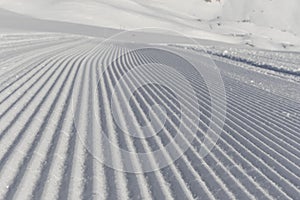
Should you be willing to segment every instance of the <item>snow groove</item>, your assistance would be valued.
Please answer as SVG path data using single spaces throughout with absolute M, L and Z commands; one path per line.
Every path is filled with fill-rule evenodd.
M 209 119 L 212 113 L 209 94 L 205 82 L 196 75 L 187 70 L 182 70 L 180 76 L 158 64 L 175 64 L 163 56 L 155 56 L 153 45 L 148 49 L 131 51 L 133 46 L 140 45 L 115 42 L 103 43 L 98 39 L 58 34 L 40 34 L 39 37 L 32 35 L 17 35 L 11 38 L 7 36 L 0 40 L 0 181 L 0 199 L 299 199 L 300 192 L 300 103 L 286 99 L 253 87 L 222 74 L 227 96 L 227 114 L 224 128 Z M 208 155 L 202 159 L 199 148 L 210 148 L 202 141 L 211 123 L 223 130 L 217 143 Z M 123 102 L 133 86 L 149 79 L 154 80 L 163 78 L 176 86 L 179 92 L 176 94 L 170 89 L 157 83 L 143 86 L 134 91 L 128 103 Z M 183 142 L 190 144 L 186 152 L 176 139 L 174 146 L 174 151 L 181 153 L 181 157 L 173 162 L 171 153 L 164 148 L 168 142 L 172 141 L 176 133 Z M 162 150 L 162 157 L 171 164 L 160 169 L 159 160 L 150 152 L 144 160 L 137 154 Z M 112 98 L 116 85 L 130 71 L 134 76 L 124 84 L 118 98 Z M 187 78 L 193 86 L 199 102 L 199 109 L 192 104 L 192 97 L 184 83 L 183 77 Z M 133 169 L 141 172 L 147 165 L 158 170 L 134 174 L 126 171 L 128 162 Z M 151 137 L 142 139 L 145 133 L 138 127 L 150 123 L 149 130 Z M 133 70 L 151 62 L 153 67 L 138 71 Z M 107 147 L 105 137 L 120 149 Z M 130 159 L 125 157 L 121 149 L 134 153 Z M 216 113 L 222 109 L 221 100 L 216 100 Z M 194 134 L 192 125 L 195 118 L 200 120 Z M 121 128 L 117 123 L 112 112 L 116 112 L 121 122 Z M 200 67 L 205 65 L 205 60 L 197 54 Z M 106 162 L 118 166 L 118 170 L 104 164 Z M 183 129 L 178 128 L 183 116 L 187 119 L 182 124 Z M 156 107 L 159 114 L 152 112 L 153 105 L 161 105 Z M 135 131 L 141 139 L 127 134 Z M 162 129 L 157 134 L 155 125 L 161 125 Z M 190 143 L 188 138 L 192 133 L 195 138 Z M 218 98 L 222 94 L 219 89 L 215 89 Z M 200 115 L 195 114 L 200 108 Z M 160 118 L 166 119 L 164 124 Z M 222 118 L 216 117 L 219 122 Z

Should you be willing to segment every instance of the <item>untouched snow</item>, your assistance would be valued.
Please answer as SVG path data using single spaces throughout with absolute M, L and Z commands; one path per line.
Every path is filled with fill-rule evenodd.
M 208 2 L 204 0 L 187 0 L 183 3 L 179 0 L 81 0 L 63 0 L 59 1 L 55 0 L 0 0 L 0 7 L 12 11 L 32 16 L 37 18 L 79 23 L 89 25 L 122 29 L 134 29 L 148 27 L 155 27 L 173 30 L 192 37 L 220 41 L 224 41 L 230 43 L 241 44 L 274 50 L 278 49 L 285 50 L 300 50 L 300 14 L 298 11 L 300 7 L 300 2 L 296 0 L 289 0 L 285 1 L 281 0 L 267 1 L 256 0 L 252 1 L 242 0 L 212 0 Z
M 234 21 L 239 20 L 248 20 L 260 26 L 274 27 L 275 28 L 281 30 L 299 34 L 300 30 L 299 23 L 300 25 L 300 15 L 299 11 L 300 7 L 300 2 L 297 0 L 261 0 L 250 0 L 252 1 L 244 0 L 228 0 L 223 9 L 222 15 L 224 20 L 230 20 Z

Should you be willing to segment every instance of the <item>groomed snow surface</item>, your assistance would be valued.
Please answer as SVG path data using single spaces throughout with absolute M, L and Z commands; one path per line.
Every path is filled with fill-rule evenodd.
M 122 98 L 115 101 L 120 119 L 132 117 L 134 123 L 146 123 L 149 119 L 148 107 L 156 103 L 162 106 L 168 113 L 166 126 L 156 135 L 146 140 L 133 138 L 123 133 L 116 125 L 111 112 L 108 98 L 119 77 L 128 71 L 133 63 L 141 63 L 148 59 L 157 59 L 135 51 L 121 59 L 117 66 L 107 68 L 107 73 L 101 78 L 101 70 L 112 62 L 112 58 L 132 48 L 133 44 L 114 42 L 99 46 L 100 40 L 92 38 L 59 34 L 29 33 L 31 34 L 3 34 L 0 39 L 0 199 L 145 199 L 290 199 L 298 200 L 300 196 L 300 100 L 288 95 L 299 91 L 298 74 L 286 74 L 278 69 L 279 77 L 272 74 L 273 69 L 264 69 L 252 64 L 257 62 L 256 55 L 271 66 L 291 63 L 291 72 L 299 62 L 299 55 L 259 51 L 250 62 L 244 63 L 243 55 L 248 50 L 240 51 L 240 55 L 235 55 L 234 50 L 211 48 L 212 55 L 220 69 L 226 90 L 227 106 L 226 120 L 220 137 L 210 154 L 203 158 L 198 154 L 203 134 L 199 131 L 187 151 L 178 159 L 168 166 L 152 172 L 135 174 L 118 171 L 108 167 L 95 158 L 105 154 L 110 149 L 103 149 L 101 143 L 103 135 L 94 135 L 95 129 L 101 129 L 120 147 L 137 153 L 161 148 L 172 138 L 180 116 L 192 119 L 195 107 L 189 106 L 187 111 L 192 114 L 180 113 L 180 106 L 171 91 L 156 84 L 145 86 L 135 92 L 129 107 L 122 107 Z M 191 75 L 190 80 L 199 98 L 200 112 L 199 130 L 207 130 L 211 114 L 210 99 L 205 83 L 200 79 Z M 188 103 L 191 99 L 186 94 L 182 82 L 167 71 L 152 71 L 150 74 L 147 70 L 135 75 L 132 82 L 152 76 L 162 75 L 182 91 L 182 97 Z M 182 52 L 205 65 L 206 57 L 197 49 L 180 48 L 168 46 L 174 51 Z M 120 152 L 113 151 L 111 155 L 115 162 L 122 168 L 123 161 Z M 132 159 L 132 165 L 138 169 L 143 163 L 137 159 Z M 149 156 L 149 165 L 156 165 L 155 159 Z M 288 87 L 284 90 L 273 91 L 278 87 Z M 218 110 L 221 105 L 217 98 L 216 103 Z M 179 71 L 187 66 L 176 66 Z M 249 79 L 261 84 L 253 85 Z M 170 155 L 166 153 L 164 158 L 168 160 Z M 93 153 L 85 148 L 87 144 Z M 130 85 L 125 85 L 124 93 Z M 178 132 L 184 136 L 188 132 Z M 216 90 L 217 95 L 221 95 L 220 91 Z M 153 114 L 153 119 L 160 117 Z M 296 77 L 292 80 L 285 77 Z

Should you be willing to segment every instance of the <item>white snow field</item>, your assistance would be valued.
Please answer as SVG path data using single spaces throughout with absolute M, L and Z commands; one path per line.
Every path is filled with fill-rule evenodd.
M 300 200 L 300 0 L 82 0 L 0 0 L 0 200 L 59 199 L 83 200 L 170 199 L 181 200 L 190 199 L 257 199 Z
M 300 4 L 299 0 L 194 0 L 176 0 L 0 0 L 0 8 L 35 18 L 74 23 L 103 27 L 108 27 L 117 29 L 128 30 L 147 27 L 154 27 L 173 30 L 184 34 L 191 37 L 221 41 L 233 44 L 241 44 L 254 46 L 265 49 L 300 50 Z
M 205 82 L 195 74 L 189 72 L 186 63 L 177 63 L 167 57 L 162 57 L 155 50 L 163 47 L 181 55 L 186 55 L 205 68 L 207 57 L 201 50 L 190 46 L 132 43 L 112 41 L 99 45 L 103 39 L 67 34 L 29 32 L 31 33 L 6 33 L 0 35 L 0 199 L 121 199 L 222 199 L 289 199 L 298 200 L 300 196 L 300 92 L 299 77 L 300 54 L 293 52 L 277 52 L 262 50 L 228 48 L 217 46 L 207 46 L 208 52 L 219 68 L 226 92 L 226 119 L 223 127 L 214 126 L 222 131 L 216 144 L 208 155 L 203 158 L 199 152 L 202 145 L 203 133 L 208 129 L 211 115 L 211 98 Z M 182 79 L 166 69 L 157 68 L 136 72 L 124 87 L 122 95 L 127 94 L 131 84 L 152 77 L 163 77 L 177 88 L 179 92 L 176 97 L 171 90 L 158 84 L 146 85 L 135 91 L 128 105 L 123 103 L 123 95 L 114 100 L 118 117 L 122 123 L 130 123 L 125 119 L 130 119 L 133 125 L 146 124 L 148 120 L 159 121 L 159 113 L 148 114 L 152 104 L 158 104 L 167 113 L 165 127 L 151 138 L 141 139 L 127 135 L 117 126 L 110 105 L 110 97 L 121 76 L 129 71 L 133 65 L 145 63 L 150 60 L 154 60 L 175 65 L 176 70 L 186 73 L 198 98 L 200 114 L 198 115 Z M 120 151 L 104 148 L 103 142 L 105 135 L 95 133 L 102 130 L 120 148 L 137 153 L 152 151 L 163 148 L 178 133 L 186 142 L 191 129 L 187 123 L 185 131 L 179 130 L 178 123 L 183 116 L 189 122 L 196 117 L 199 121 L 194 140 L 188 144 L 189 148 L 184 152 L 179 144 L 175 149 L 183 155 L 169 165 L 150 172 L 138 173 L 129 173 L 124 170 L 114 170 L 96 158 L 111 160 L 120 169 L 125 169 L 125 161 L 138 170 L 146 166 L 159 166 L 159 162 L 150 154 L 147 160 L 139 160 L 139 156 L 126 161 Z M 215 89 L 217 114 L 222 108 L 222 91 Z M 120 59 L 113 65 L 113 59 L 125 52 L 142 47 L 145 51 L 133 51 Z M 182 99 L 187 106 L 186 112 L 182 113 L 178 99 Z M 163 158 L 168 161 L 174 152 L 164 151 Z M 153 131 L 154 125 L 150 124 L 149 129 Z M 216 121 L 222 120 L 216 115 Z

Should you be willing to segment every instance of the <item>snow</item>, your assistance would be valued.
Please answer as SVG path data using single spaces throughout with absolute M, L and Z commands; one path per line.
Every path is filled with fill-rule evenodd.
M 188 73 L 201 102 L 200 108 L 194 105 L 188 87 L 183 78 L 168 67 L 155 67 L 133 72 L 132 76 L 115 99 L 110 98 L 116 83 L 120 82 L 120 76 L 130 73 L 127 69 L 136 63 L 143 63 L 148 60 L 166 58 L 160 53 L 147 55 L 145 50 L 141 55 L 135 51 L 116 61 L 119 67 L 103 69 L 123 53 L 134 47 L 144 48 L 149 46 L 115 41 L 99 47 L 99 39 L 61 34 L 8 34 L 3 36 L 2 52 L 9 52 L 2 62 L 19 57 L 19 64 L 14 63 L 2 72 L 0 82 L 0 107 L 3 111 L 0 116 L 0 199 L 17 198 L 74 199 L 94 197 L 98 199 L 141 199 L 229 199 L 255 198 L 276 199 L 297 199 L 299 191 L 298 184 L 299 132 L 300 102 L 294 97 L 299 89 L 299 84 L 282 77 L 276 77 L 256 69 L 246 67 L 243 59 L 248 58 L 247 62 L 270 64 L 277 66 L 291 67 L 300 61 L 299 53 L 266 51 L 222 46 L 211 46 L 207 49 L 218 56 L 212 56 L 221 71 L 226 89 L 227 109 L 227 117 L 224 127 L 215 122 L 211 122 L 223 132 L 217 143 L 207 157 L 202 158 L 200 149 L 209 147 L 202 143 L 202 131 L 207 129 L 211 117 L 210 104 L 211 95 L 206 92 L 206 84 L 190 70 L 188 65 L 180 66 Z M 187 143 L 187 136 L 192 130 L 194 119 L 199 117 L 198 108 L 201 113 L 199 124 L 199 130 L 189 148 L 180 158 L 166 167 L 149 173 L 136 174 L 116 169 L 125 168 L 127 160 L 137 169 L 150 165 L 155 167 L 161 164 L 151 152 L 145 161 L 138 156 L 129 159 L 119 150 L 105 146 L 105 135 L 99 134 L 99 130 L 105 131 L 113 143 L 132 152 L 150 152 L 157 147 L 163 149 L 166 141 L 171 141 L 173 130 Z M 131 127 L 128 121 L 132 119 L 135 128 L 139 128 L 139 121 L 147 121 L 148 110 L 155 104 L 160 105 L 166 110 L 168 122 L 161 132 L 149 140 L 136 140 L 118 127 L 112 113 L 114 110 L 126 127 Z M 143 87 L 134 94 L 130 105 L 123 102 L 131 87 L 149 78 L 167 80 L 176 87 L 176 99 L 172 98 L 173 93 L 157 84 Z M 183 52 L 202 66 L 207 66 L 208 59 L 191 46 L 185 46 L 181 49 L 168 46 L 163 47 L 179 54 Z M 222 108 L 221 91 L 217 87 L 216 112 L 220 112 Z M 102 159 L 109 160 L 112 156 L 117 168 L 111 170 Z M 182 121 L 183 131 L 176 125 L 180 117 L 185 117 L 187 121 Z M 151 113 L 152 120 L 159 121 L 159 114 L 164 112 Z M 165 149 L 162 156 L 169 161 L 172 155 Z M 184 151 L 179 143 L 174 145 L 176 152 Z M 110 100 L 114 100 L 115 110 L 109 105 Z M 222 120 L 220 115 L 216 115 L 217 122 Z M 162 48 L 152 43 L 151 48 Z M 177 104 L 175 100 L 182 100 L 183 104 Z M 155 123 L 150 123 L 152 133 Z M 9 40 L 12 45 L 6 45 Z M 11 51 L 12 46 L 16 51 Z
M 300 29 L 299 25 L 300 21 L 300 12 L 299 14 L 300 5 L 298 0 L 270 0 L 266 1 L 258 0 L 250 0 L 252 1 L 244 0 L 229 0 L 223 7 L 222 17 L 226 20 L 236 21 L 237 20 L 248 20 L 253 23 L 260 26 L 272 27 L 276 28 L 280 30 L 286 30 L 293 33 L 300 33 Z M 235 12 L 229 12 L 234 11 Z
M 204 0 L 187 0 L 183 3 L 179 0 L 81 0 L 64 0 L 60 1 L 46 0 L 41 1 L 35 0 L 0 0 L 0 7 L 8 10 L 42 19 L 46 19 L 84 24 L 105 27 L 128 30 L 149 27 L 154 27 L 176 31 L 185 35 L 192 37 L 245 45 L 275 50 L 300 50 L 300 14 L 298 11 L 300 7 L 300 2 L 296 0 L 287 0 L 267 1 L 255 0 L 251 1 L 243 0 L 212 0 L 208 2 Z
M 300 192 L 300 169 L 299 165 L 300 151 L 299 126 L 300 114 L 300 53 L 300 49 L 298 1 L 294 0 L 253 1 L 239 0 L 187 0 L 183 3 L 177 0 L 0 0 L 0 199 L 224 199 L 298 199 Z M 109 41 L 102 40 L 123 30 L 135 29 Z M 182 35 L 198 38 L 205 48 L 197 46 Z M 157 27 L 165 30 L 159 33 L 143 27 Z M 218 83 L 217 76 L 205 77 L 214 73 L 215 68 L 222 81 Z M 193 68 L 200 68 L 209 73 L 199 74 Z M 215 140 L 210 134 L 218 135 Z

